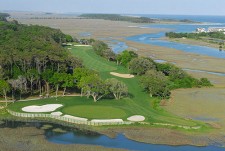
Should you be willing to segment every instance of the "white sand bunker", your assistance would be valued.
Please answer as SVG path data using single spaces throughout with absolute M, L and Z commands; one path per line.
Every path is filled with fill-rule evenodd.
M 45 105 L 40 106 L 32 105 L 34 106 L 29 106 L 22 108 L 22 111 L 27 112 L 50 112 L 54 111 L 58 108 L 64 106 L 61 104 L 47 104 Z
M 76 120 L 81 121 L 87 121 L 89 119 L 85 118 L 77 117 L 69 115 L 66 115 L 62 116 L 67 118 Z
M 52 112 L 51 115 L 58 116 L 60 116 L 64 113 L 60 112 Z
M 145 119 L 145 117 L 140 115 L 135 115 L 133 116 L 132 116 L 126 119 L 130 121 L 137 122 L 144 121 Z
M 123 120 L 121 119 L 94 119 L 90 121 L 93 122 L 100 123 L 109 122 L 113 123 L 116 122 L 123 122 Z
M 110 74 L 118 77 L 125 78 L 134 78 L 134 75 L 128 74 L 122 74 L 114 72 L 110 72 Z
M 90 47 L 92 45 L 75 45 L 73 46 L 80 47 Z

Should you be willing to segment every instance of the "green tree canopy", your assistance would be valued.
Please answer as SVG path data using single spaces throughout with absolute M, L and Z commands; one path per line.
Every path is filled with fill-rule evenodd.
M 6 107 L 7 105 L 7 94 L 10 90 L 10 86 L 8 82 L 4 80 L 1 80 L 0 78 L 0 94 L 4 97 L 6 102 Z
M 110 78 L 112 79 L 107 79 L 106 82 L 107 88 L 108 86 L 109 92 L 111 92 L 114 96 L 116 100 L 122 99 L 121 98 L 121 97 L 128 94 L 128 88 L 125 83 L 122 82 L 114 78 Z
M 104 96 L 108 94 L 107 88 L 106 85 L 102 79 L 97 75 L 88 75 L 90 76 L 82 77 L 81 79 L 79 83 L 78 82 L 78 87 L 82 89 L 82 94 L 84 93 L 87 97 L 92 96 L 94 100 L 94 102 L 96 102 Z
M 122 64 L 124 66 L 128 66 L 128 64 L 133 58 L 137 58 L 138 56 L 135 52 L 126 50 L 117 55 L 117 62 L 118 64 Z
M 150 70 L 154 70 L 155 68 L 154 62 L 152 60 L 148 58 L 144 58 L 140 57 L 141 58 L 135 58 L 131 60 L 129 64 L 129 68 L 132 74 L 141 75 L 145 74 L 146 71 Z
M 146 72 L 146 74 L 141 77 L 140 81 L 144 89 L 149 93 L 151 97 L 153 96 L 162 97 L 160 98 L 165 98 L 170 95 L 169 88 L 168 90 L 167 85 L 168 81 L 165 75 L 161 72 L 154 70 L 150 70 Z

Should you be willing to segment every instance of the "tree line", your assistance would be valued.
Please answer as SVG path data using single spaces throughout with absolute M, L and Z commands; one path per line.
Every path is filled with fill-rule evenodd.
M 83 14 L 79 16 L 79 17 L 91 19 L 102 19 L 106 20 L 119 21 L 124 21 L 138 23 L 153 23 L 157 20 L 146 17 L 140 17 L 128 16 L 124 16 L 117 14 Z
M 0 13 L 0 21 L 7 21 L 7 17 L 11 16 L 10 15 L 6 13 Z
M 213 38 L 218 39 L 225 40 L 225 34 L 222 32 L 209 32 L 193 33 L 180 33 L 172 32 L 168 32 L 164 35 L 166 35 L 166 37 L 173 38 L 184 38 L 182 37 L 193 39 L 201 39 L 203 37 L 209 38 Z

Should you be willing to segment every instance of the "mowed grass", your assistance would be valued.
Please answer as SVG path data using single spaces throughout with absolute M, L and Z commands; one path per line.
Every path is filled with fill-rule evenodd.
M 57 100 L 54 98 L 50 98 L 37 100 L 22 102 L 11 103 L 8 108 L 11 110 L 18 112 L 27 113 L 23 111 L 22 112 L 22 108 L 26 106 L 35 105 L 39 105 L 39 106 L 47 104 L 60 104 L 64 105 L 54 111 L 59 111 L 65 114 L 73 115 L 74 116 L 85 117 L 89 119 L 98 118 L 100 119 L 119 118 L 126 120 L 126 118 L 135 114 L 135 110 L 133 111 L 129 109 L 133 107 L 128 104 L 128 99 L 121 101 L 114 102 L 116 101 L 112 100 L 104 100 L 104 99 L 96 103 L 90 98 L 82 97 L 76 96 L 78 97 L 58 97 Z
M 93 70 L 95 70 L 101 72 L 108 71 L 112 71 L 117 70 L 117 67 L 113 66 L 110 62 L 106 62 L 104 58 L 100 58 L 93 50 L 92 52 L 92 47 L 74 47 L 72 51 L 71 51 L 75 56 L 79 56 L 80 59 L 82 59 L 85 66 Z
M 157 122 L 174 124 L 181 125 L 193 126 L 200 125 L 204 124 L 201 122 L 197 122 L 190 120 L 186 120 L 182 118 L 168 112 L 164 110 L 156 110 L 152 108 L 152 101 L 157 100 L 157 98 L 152 98 L 145 92 L 144 92 L 142 87 L 140 86 L 138 77 L 127 79 L 114 76 L 109 73 L 112 71 L 122 73 L 129 73 L 128 69 L 122 66 L 117 66 L 116 64 L 96 55 L 91 47 L 72 47 L 71 51 L 73 55 L 83 60 L 83 64 L 88 68 L 93 69 L 98 71 L 103 79 L 114 78 L 124 82 L 127 86 L 129 91 L 129 96 L 120 100 L 108 99 L 103 99 L 95 103 L 92 98 L 87 99 L 86 97 L 60 97 L 57 101 L 52 98 L 41 100 L 25 102 L 18 102 L 9 106 L 9 108 L 13 110 L 22 112 L 21 108 L 25 106 L 32 105 L 54 104 L 57 103 L 65 105 L 56 111 L 62 111 L 64 114 L 68 114 L 76 116 L 99 119 L 106 118 L 121 118 L 125 120 L 128 117 L 134 115 L 140 115 L 145 116 L 147 122 Z M 93 106 L 93 112 L 89 112 Z M 110 108 L 112 112 L 107 111 Z
M 126 112 L 123 110 L 118 108 L 106 106 L 99 106 L 83 105 L 79 105 L 77 106 L 73 106 L 67 107 L 62 110 L 65 113 L 67 113 L 74 116 L 84 117 L 89 119 L 93 119 L 97 117 L 101 119 L 109 119 L 122 118 L 126 118 L 127 116 Z

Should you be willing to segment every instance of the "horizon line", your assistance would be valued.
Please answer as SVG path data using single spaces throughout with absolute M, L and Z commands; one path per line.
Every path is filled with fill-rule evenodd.
M 179 16 L 225 16 L 225 15 L 221 14 L 223 15 L 219 14 L 167 14 L 151 13 L 118 13 L 114 12 L 116 13 L 100 12 L 65 12 L 49 11 L 37 11 L 33 10 L 35 11 L 23 10 L 0 10 L 0 12 L 29 12 L 42 13 L 46 13 L 61 14 L 111 14 L 126 15 L 172 15 L 176 16 L 174 15 Z

